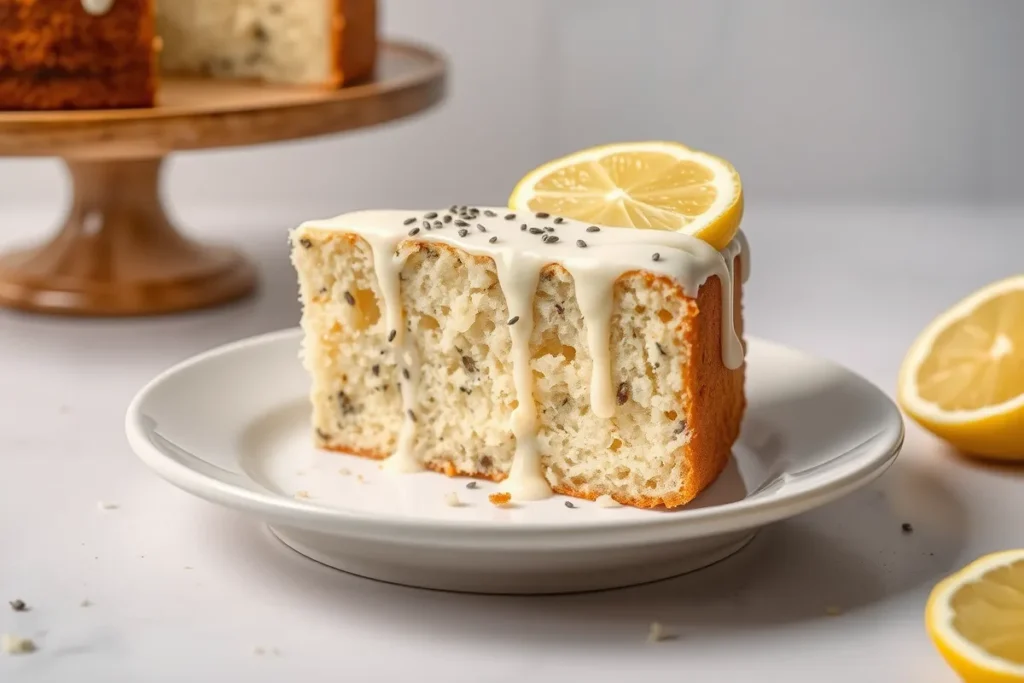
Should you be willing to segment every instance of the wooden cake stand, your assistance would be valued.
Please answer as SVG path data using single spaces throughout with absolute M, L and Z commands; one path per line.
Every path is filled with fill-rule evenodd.
M 73 202 L 62 228 L 47 244 L 0 256 L 0 305 L 28 310 L 83 315 L 143 315 L 195 309 L 234 300 L 254 291 L 256 270 L 232 247 L 201 245 L 180 234 L 168 220 L 159 197 L 160 172 L 165 156 L 173 151 L 257 144 L 327 134 L 370 126 L 420 112 L 441 101 L 444 95 L 445 63 L 441 57 L 425 48 L 391 42 L 382 46 L 374 80 L 336 90 L 212 80 L 162 79 L 157 107 L 149 109 L 58 112 L 0 112 L 0 156 L 59 156 L 65 161 L 73 183 Z

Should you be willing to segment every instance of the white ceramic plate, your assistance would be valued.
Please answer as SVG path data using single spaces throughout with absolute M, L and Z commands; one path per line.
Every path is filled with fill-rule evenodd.
M 729 466 L 712 487 L 687 506 L 671 511 L 603 507 L 562 496 L 509 509 L 494 508 L 486 497 L 500 486 L 485 481 L 468 490 L 468 480 L 430 472 L 402 475 L 383 472 L 376 461 L 315 449 L 309 436 L 308 379 L 298 360 L 300 330 L 294 329 L 251 338 L 209 351 L 174 367 L 154 379 L 134 399 L 125 418 L 130 444 L 147 465 L 173 484 L 204 499 L 242 511 L 264 520 L 286 545 L 320 562 L 367 577 L 414 586 L 473 592 L 532 593 L 571 592 L 623 586 L 665 578 L 710 564 L 741 549 L 760 527 L 838 499 L 879 476 L 895 458 L 903 441 L 903 422 L 897 408 L 879 389 L 842 367 L 759 339 L 748 340 L 747 418 Z M 454 508 L 445 501 L 448 492 L 456 492 L 463 505 Z

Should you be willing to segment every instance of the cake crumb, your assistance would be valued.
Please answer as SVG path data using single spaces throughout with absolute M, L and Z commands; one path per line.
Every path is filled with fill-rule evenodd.
M 842 609 L 838 606 L 832 605 L 827 607 L 826 607 L 825 611 L 826 615 L 831 616 L 837 616 L 842 614 Z
M 80 604 L 80 607 L 87 608 L 92 606 L 94 604 L 88 599 L 83 599 Z
M 308 491 L 304 490 L 298 490 L 294 495 L 295 498 L 300 499 L 309 499 L 310 495 Z
M 350 469 L 346 468 L 340 468 L 338 471 L 339 474 L 343 476 L 350 476 L 352 473 Z
M 10 608 L 16 612 L 24 612 L 29 611 L 29 608 L 23 600 L 19 599 L 14 599 L 16 600 L 9 601 Z
M 358 482 L 363 484 L 367 483 L 367 482 L 363 476 L 364 475 L 358 474 L 356 478 Z
M 671 639 L 674 637 L 667 632 L 661 623 L 655 621 L 650 624 L 647 642 L 658 642 Z
M 457 471 L 455 465 L 450 461 L 446 461 L 444 467 L 444 472 L 447 476 L 452 477 L 457 476 Z
M 501 507 L 508 504 L 511 500 L 511 494 L 507 492 L 499 492 L 488 495 L 488 498 L 491 504 Z
M 596 502 L 599 507 L 606 508 L 612 508 L 621 507 L 621 504 L 614 500 L 611 496 L 607 494 L 603 494 L 596 499 Z
M 445 502 L 448 506 L 453 507 L 461 507 L 462 503 L 459 498 L 456 492 L 449 492 L 444 495 Z
M 119 505 L 115 503 L 103 501 L 98 501 L 97 504 L 98 509 L 103 510 L 114 510 L 119 509 Z
M 37 648 L 36 644 L 30 639 L 11 634 L 3 634 L 0 638 L 0 651 L 6 654 L 25 654 L 34 652 Z

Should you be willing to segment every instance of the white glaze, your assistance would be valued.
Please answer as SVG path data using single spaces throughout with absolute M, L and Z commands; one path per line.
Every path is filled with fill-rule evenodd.
M 419 367 L 416 349 L 406 330 L 400 295 L 400 275 L 405 258 L 398 250 L 404 240 L 442 243 L 494 260 L 509 313 L 512 363 L 517 404 L 508 426 L 516 439 L 516 453 L 504 486 L 516 500 L 533 500 L 551 496 L 537 444 L 537 420 L 529 342 L 533 327 L 534 297 L 542 268 L 553 263 L 561 264 L 573 278 L 576 296 L 587 331 L 587 344 L 592 363 L 591 408 L 598 417 L 614 417 L 616 401 L 612 378 L 610 339 L 614 282 L 626 272 L 645 271 L 677 281 L 687 296 L 696 297 L 703 282 L 716 275 L 722 286 L 722 360 L 732 370 L 742 366 L 745 351 L 735 328 L 734 266 L 736 257 L 742 253 L 741 280 L 747 280 L 750 269 L 749 248 L 741 231 L 721 253 L 702 240 L 678 233 L 599 226 L 599 232 L 587 232 L 588 223 L 566 219 L 557 225 L 552 217 L 541 219 L 532 214 L 495 207 L 478 207 L 481 213 L 464 227 L 449 223 L 428 231 L 422 227 L 426 211 L 362 211 L 305 223 L 300 227 L 359 234 L 373 249 L 378 294 L 383 302 L 388 329 L 395 331 L 393 343 L 401 366 L 409 370 L 410 378 L 402 381 L 401 393 L 405 415 L 395 451 L 386 462 L 386 468 L 404 472 L 420 471 L 424 467 L 414 448 L 417 424 L 414 414 Z M 553 227 L 557 242 L 542 242 L 542 235 L 519 229 L 524 222 L 530 227 Z M 486 209 L 498 214 L 493 217 L 484 216 Z M 449 212 L 438 209 L 438 220 Z M 517 214 L 514 220 L 504 219 L 506 214 Z M 577 246 L 577 240 L 584 240 L 586 247 Z M 411 217 L 416 223 L 404 224 Z
M 81 0 L 81 4 L 84 10 L 91 15 L 100 16 L 108 13 L 116 0 Z
M 517 398 L 517 406 L 512 412 L 510 426 L 516 440 L 516 452 L 505 484 L 516 498 L 528 500 L 542 499 L 551 496 L 550 486 L 544 477 L 537 439 L 537 422 L 536 403 L 532 400 L 534 383 L 529 342 L 533 329 L 533 298 L 514 296 L 506 299 L 509 315 L 509 326 L 514 384 Z M 505 252 L 495 262 L 498 270 L 499 284 L 503 292 L 535 292 L 541 271 L 529 261 L 515 258 L 513 253 Z M 490 239 L 481 233 L 481 238 Z M 474 225 L 473 230 L 479 233 Z
M 387 469 L 406 473 L 424 470 L 422 460 L 416 456 L 414 447 L 416 428 L 415 408 L 416 382 L 418 378 L 419 364 L 415 346 L 409 342 L 400 296 L 400 273 L 404 263 L 404 257 L 397 249 L 401 236 L 377 232 L 370 232 L 362 236 L 370 243 L 373 253 L 378 292 L 383 302 L 387 329 L 395 334 L 392 340 L 400 366 L 409 370 L 410 378 L 400 381 L 404 417 L 395 451 L 384 463 Z

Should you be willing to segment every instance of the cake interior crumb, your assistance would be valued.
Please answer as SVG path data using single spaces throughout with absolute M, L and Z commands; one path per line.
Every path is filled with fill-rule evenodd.
M 453 507 L 460 507 L 462 504 L 456 492 L 449 492 L 445 494 L 445 502 L 448 506 Z
M 115 503 L 104 501 L 98 501 L 97 505 L 98 509 L 103 510 L 115 510 L 119 508 L 119 505 Z
M 599 507 L 606 508 L 610 508 L 621 507 L 621 504 L 616 501 L 609 495 L 603 494 L 596 499 L 596 502 Z
M 295 498 L 300 499 L 309 499 L 310 495 L 308 491 L 304 490 L 298 490 L 294 495 Z

